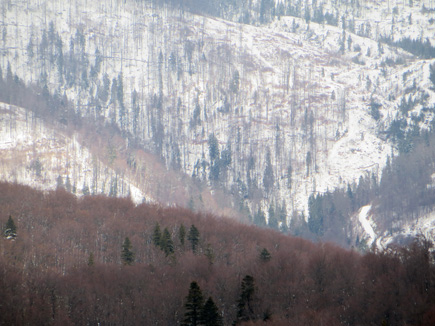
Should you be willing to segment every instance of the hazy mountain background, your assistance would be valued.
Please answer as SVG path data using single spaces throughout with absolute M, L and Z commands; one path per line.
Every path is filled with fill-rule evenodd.
M 434 116 L 435 52 L 435 4 L 431 1 L 117 1 L 6 1 L 1 2 L 1 89 L 0 167 L 2 179 L 45 189 L 63 187 L 76 194 L 104 194 L 112 196 L 130 196 L 137 204 L 143 201 L 182 206 L 230 216 L 312 239 L 332 240 L 344 246 L 356 246 L 366 250 L 375 240 L 379 247 L 421 233 L 432 236 L 434 194 L 432 177 L 435 167 L 432 134 Z

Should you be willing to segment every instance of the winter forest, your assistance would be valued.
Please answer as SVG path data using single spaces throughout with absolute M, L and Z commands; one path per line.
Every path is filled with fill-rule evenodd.
M 3 294 L 8 303 L 0 306 L 0 324 L 36 324 L 283 325 L 296 324 L 427 325 L 434 322 L 434 256 L 431 243 L 435 238 L 435 1 L 428 0 L 191 0 L 187 1 L 167 0 L 2 0 L 0 4 L 0 223 L 3 236 L 0 242 Z
M 165 208 L 155 205 L 143 204 L 136 206 L 128 199 L 88 196 L 78 199 L 63 189 L 45 193 L 23 186 L 0 183 L 0 211 L 12 213 L 13 241 L 1 241 L 0 293 L 3 300 L 0 310 L 0 322 L 5 325 L 84 325 L 88 324 L 123 325 L 351 325 L 431 325 L 435 319 L 435 271 L 431 254 L 431 242 L 424 238 L 418 238 L 407 247 L 393 247 L 386 251 L 372 250 L 363 255 L 354 250 L 348 251 L 331 244 L 319 244 L 273 231 L 242 224 L 227 218 L 206 215 L 179 208 Z

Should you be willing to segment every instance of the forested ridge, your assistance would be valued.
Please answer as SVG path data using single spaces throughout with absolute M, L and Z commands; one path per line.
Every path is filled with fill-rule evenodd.
M 370 1 L 293 1 L 191 0 L 74 2 L 48 1 L 42 8 L 39 1 L 8 1 L 1 4 L 0 101 L 26 108 L 25 121 L 36 125 L 37 118 L 76 138 L 114 171 L 105 188 L 96 172 L 89 178 L 73 178 L 71 162 L 58 162 L 57 190 L 43 192 L 15 183 L 0 182 L 0 325 L 435 325 L 435 258 L 431 242 L 422 235 L 405 241 L 406 247 L 391 245 L 380 250 L 370 242 L 401 233 L 403 226 L 433 211 L 435 155 L 433 89 L 435 78 L 434 47 L 424 34 L 431 31 L 433 3 L 411 1 L 389 8 Z M 136 205 L 121 192 L 121 176 L 129 170 L 135 181 L 153 190 L 151 197 L 169 208 L 153 204 Z M 33 171 L 35 181 L 49 165 L 35 144 L 32 163 L 15 161 L 17 166 Z M 214 212 L 235 211 L 257 226 L 243 224 L 227 218 L 198 211 L 218 207 Z M 375 239 L 360 231 L 359 212 L 370 207 L 366 220 L 376 230 Z M 6 107 L 1 113 L 9 116 L 4 128 L 11 133 L 17 130 L 14 110 Z M 351 250 L 328 243 L 316 243 L 283 234 L 277 230 L 316 240 L 330 240 Z M 358 163 L 360 178 L 345 170 Z M 165 167 L 160 175 L 155 174 L 158 159 Z M 143 159 L 150 151 L 157 156 L 154 160 Z M 377 152 L 366 165 L 359 161 Z M 3 176 L 13 176 L 16 170 L 4 171 Z M 411 30 L 420 25 L 420 38 Z M 348 153 L 361 153 L 358 160 Z
M 78 133 L 81 141 L 103 164 L 88 163 L 89 169 L 76 169 L 59 163 L 50 178 L 29 180 L 43 168 L 47 174 L 52 160 L 34 149 L 32 159 L 18 167 L 13 164 L 3 174 L 7 180 L 30 184 L 35 180 L 46 188 L 56 186 L 56 178 L 75 194 L 127 195 L 130 184 L 142 192 L 134 198 L 137 203 L 142 199 L 237 215 L 256 224 L 314 239 L 333 240 L 344 246 L 358 245 L 356 230 L 361 224 L 350 221 L 364 205 L 372 205 L 373 221 L 379 228 L 374 230 L 378 239 L 406 212 L 407 220 L 412 221 L 416 205 L 430 211 L 431 192 L 427 190 L 424 204 L 409 199 L 406 211 L 399 196 L 390 196 L 387 200 L 401 205 L 381 211 L 389 223 L 377 220 L 379 184 L 389 185 L 380 176 L 388 155 L 411 152 L 413 134 L 425 134 L 433 130 L 434 76 L 432 37 L 433 1 L 378 3 L 370 1 L 231 0 L 183 1 L 169 0 L 155 1 L 141 0 L 92 2 L 79 0 L 68 3 L 56 0 L 48 1 L 43 10 L 38 1 L 11 1 L 2 5 L 1 44 L 4 55 L 0 67 L 0 100 L 34 111 L 37 117 L 73 134 Z M 428 169 L 420 177 L 418 186 L 428 186 Z M 5 127 L 15 133 L 13 114 L 9 114 L 10 124 Z M 157 178 L 151 167 L 160 163 L 161 172 Z M 97 173 L 107 166 L 109 173 Z
M 382 252 L 372 251 L 363 255 L 353 250 L 347 251 L 328 243 L 315 243 L 252 226 L 243 225 L 229 219 L 192 212 L 181 208 L 166 208 L 145 204 L 136 206 L 128 199 L 86 196 L 79 199 L 62 189 L 43 193 L 25 186 L 0 182 L 0 218 L 5 236 L 0 239 L 0 295 L 3 299 L 0 308 L 0 325 L 176 325 L 263 324 L 276 325 L 428 325 L 435 321 L 435 270 L 430 242 L 421 236 L 405 248 L 394 247 Z M 199 319 L 197 324 L 192 321 L 196 313 Z

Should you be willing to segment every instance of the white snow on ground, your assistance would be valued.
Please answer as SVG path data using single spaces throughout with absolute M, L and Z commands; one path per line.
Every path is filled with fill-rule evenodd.
M 84 185 L 88 185 L 90 193 L 109 193 L 111 185 L 116 175 L 114 170 L 106 166 L 79 143 L 75 136 L 71 137 L 52 128 L 28 110 L 11 105 L 0 103 L 0 172 L 0 180 L 25 184 L 41 190 L 51 190 L 57 188 L 57 180 L 60 175 L 64 185 L 68 177 L 71 183 L 71 191 L 80 196 Z M 119 196 L 130 196 L 135 203 L 141 203 L 145 200 L 152 200 L 146 195 L 128 179 L 118 175 L 117 183 Z
M 107 72 L 111 81 L 122 70 L 126 104 L 128 108 L 132 90 L 136 89 L 142 97 L 141 132 L 147 143 L 152 132 L 148 118 L 147 105 L 149 95 L 158 93 L 158 62 L 159 50 L 164 54 L 163 94 L 166 99 L 164 117 L 166 131 L 164 149 L 171 148 L 170 139 L 178 139 L 183 169 L 190 176 L 198 160 L 208 160 L 207 138 L 210 133 L 214 133 L 223 147 L 228 140 L 232 142 L 233 162 L 228 172 L 228 181 L 240 178 L 246 183 L 246 163 L 252 154 L 255 160 L 253 175 L 261 188 L 267 147 L 271 150 L 274 167 L 276 203 L 285 200 L 290 210 L 307 211 L 308 196 L 315 191 L 321 192 L 356 181 L 363 174 L 380 171 L 392 147 L 377 137 L 377 123 L 369 116 L 366 77 L 370 75 L 374 83 L 379 79 L 379 86 L 375 93 L 387 92 L 386 78 L 372 71 L 381 58 L 363 56 L 368 47 L 376 49 L 376 41 L 352 35 L 355 44 L 360 42 L 362 59 L 368 61 L 366 65 L 354 64 L 350 59 L 359 53 L 351 51 L 342 57 L 338 54 L 338 40 L 342 34 L 340 28 L 313 23 L 308 28 L 303 19 L 295 19 L 300 26 L 296 33 L 289 32 L 293 17 L 284 17 L 268 26 L 259 27 L 228 22 L 221 19 L 191 15 L 180 16 L 178 11 L 156 11 L 129 1 L 124 4 L 107 1 L 92 2 L 77 0 L 75 6 L 53 0 L 46 2 L 44 9 L 32 1 L 25 5 L 17 1 L 6 14 L 4 22 L 9 34 L 18 38 L 7 38 L 6 43 L 12 49 L 2 59 L 4 68 L 10 60 L 18 75 L 26 81 L 35 80 L 44 69 L 37 60 L 29 60 L 26 48 L 31 36 L 36 47 L 41 41 L 41 33 L 52 22 L 64 41 L 64 56 L 68 56 L 69 40 L 81 28 L 86 40 L 86 50 L 92 64 L 97 46 L 103 55 L 102 71 Z M 185 59 L 186 41 L 196 43 L 199 39 L 204 40 L 201 50 L 193 53 L 193 75 L 184 72 L 179 82 L 166 63 L 171 52 L 178 53 L 179 60 Z M 236 68 L 240 74 L 240 89 L 236 97 L 226 90 Z M 69 98 L 86 103 L 87 92 L 75 87 L 64 89 Z M 201 106 L 201 125 L 197 128 L 188 128 L 196 100 Z M 55 68 L 47 70 L 50 89 L 58 86 L 58 75 Z M 225 97 L 232 103 L 232 110 L 227 114 L 220 112 Z M 291 163 L 293 171 L 291 189 L 287 185 L 287 169 Z M 395 103 L 386 103 L 382 108 L 385 120 Z M 306 167 L 307 152 L 311 152 L 312 160 L 309 176 Z M 396 52 L 385 47 L 385 56 L 396 57 Z M 177 98 L 181 98 L 182 106 L 179 111 L 173 106 Z M 103 113 L 108 119 L 112 107 L 103 108 Z M 407 67 L 399 67 L 394 74 L 400 76 Z M 280 130 L 280 147 L 276 143 L 278 125 Z M 168 161 L 171 153 L 162 153 Z M 314 120 L 311 128 L 308 122 L 312 116 Z M 241 143 L 236 145 L 239 130 Z M 79 17 L 78 22 L 71 21 L 71 17 Z M 38 68 L 27 69 L 29 63 Z M 312 35 L 323 36 L 313 40 Z
M 46 73 L 50 90 L 65 94 L 91 116 L 93 107 L 85 106 L 90 96 L 87 90 L 60 85 L 56 66 L 41 62 L 38 55 L 43 30 L 48 30 L 51 21 L 62 39 L 64 58 L 68 56 L 70 41 L 79 30 L 83 33 L 90 66 L 95 62 L 95 48 L 99 49 L 104 59 L 101 69 L 112 80 L 122 72 L 126 108 L 131 111 L 131 91 L 136 88 L 140 98 L 140 134 L 144 143 L 151 143 L 150 98 L 159 92 L 159 53 L 163 54 L 162 77 L 164 140 L 162 156 L 169 162 L 172 138 L 178 141 L 183 171 L 191 176 L 197 161 L 208 160 L 207 138 L 211 132 L 217 136 L 222 150 L 228 140 L 232 143 L 233 155 L 226 182 L 230 184 L 239 177 L 246 184 L 246 163 L 252 154 L 256 160 L 251 174 L 260 189 L 265 168 L 265 149 L 270 148 L 274 168 L 275 192 L 269 198 L 279 203 L 285 201 L 289 211 L 307 211 L 308 196 L 314 192 L 323 192 L 358 180 L 361 175 L 372 173 L 379 175 L 392 148 L 380 135 L 398 114 L 398 105 L 415 80 L 418 88 L 428 92 L 427 107 L 435 103 L 435 93 L 429 89 L 429 65 L 435 60 L 421 60 L 401 50 L 384 45 L 382 54 L 378 50 L 378 37 L 394 29 L 394 39 L 405 36 L 435 39 L 435 25 L 429 22 L 433 14 L 424 13 L 420 7 L 428 1 L 415 1 L 414 9 L 399 1 L 391 1 L 388 9 L 384 2 L 363 1 L 357 13 L 348 8 L 336 8 L 336 1 L 321 1 L 330 12 L 349 13 L 347 19 L 356 18 L 356 32 L 362 23 L 371 22 L 371 35 L 364 37 L 346 31 L 346 37 L 352 36 L 352 46 L 339 54 L 339 43 L 343 33 L 340 23 L 338 27 L 314 23 L 307 24 L 303 18 L 283 17 L 267 26 L 252 26 L 165 9 L 152 8 L 149 2 L 103 0 L 97 1 L 76 0 L 72 6 L 70 2 L 55 0 L 42 2 L 10 0 L 2 9 L 1 25 L 7 36 L 2 42 L 4 52 L 0 59 L 4 73 L 9 61 L 16 74 L 26 82 L 36 81 L 42 72 Z M 85 176 L 77 172 L 77 188 L 86 180 L 91 188 L 93 164 L 83 169 Z M 190 129 L 189 124 L 196 102 L 201 106 L 201 125 Z M 227 89 L 235 70 L 240 73 L 240 88 L 236 96 Z M 369 105 L 372 98 L 381 104 L 379 122 L 370 117 Z M 176 54 L 177 63 L 183 72 L 180 76 L 169 68 L 169 58 L 172 53 Z M 23 135 L 5 136 L 4 146 L 13 146 Z M 192 73 L 188 72 L 187 45 L 193 46 Z M 106 103 L 102 115 L 109 120 L 114 108 Z M 31 59 L 27 50 L 29 39 L 33 40 L 35 56 Z M 291 189 L 287 183 L 287 173 L 290 163 L 293 171 Z M 93 90 L 101 87 L 101 74 L 96 81 L 89 81 Z M 31 183 L 33 179 L 29 171 L 23 170 L 21 177 Z M 386 59 L 403 60 L 402 64 L 385 65 Z M 232 108 L 225 114 L 221 110 L 226 99 Z M 308 151 L 313 159 L 308 174 L 306 160 Z M 406 27 L 410 12 L 415 23 Z M 293 20 L 299 27 L 292 32 Z M 71 173 L 63 168 L 62 177 Z M 413 112 L 419 114 L 420 104 Z M 393 7 L 398 7 L 397 13 L 393 14 Z M 180 98 L 181 108 L 176 106 Z M 315 120 L 310 127 L 311 116 Z
M 420 235 L 424 236 L 428 239 L 434 241 L 435 239 L 435 211 L 432 211 L 414 220 L 404 222 L 402 226 L 397 230 L 393 232 L 387 231 L 377 238 L 376 244 L 378 248 L 386 248 L 389 244 L 397 242 L 401 242 L 403 240 L 408 240 Z
M 369 214 L 371 207 L 371 205 L 366 205 L 361 208 L 358 217 L 360 223 L 364 229 L 365 233 L 369 236 L 369 240 L 368 245 L 371 245 L 374 240 L 376 239 L 376 235 L 370 222 L 369 218 Z

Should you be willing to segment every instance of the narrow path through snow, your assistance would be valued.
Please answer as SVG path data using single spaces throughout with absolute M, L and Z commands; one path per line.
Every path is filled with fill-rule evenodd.
M 368 214 L 371 208 L 371 205 L 367 205 L 362 207 L 359 214 L 359 221 L 363 227 L 365 231 L 369 236 L 371 241 L 370 240 L 370 244 L 375 240 L 376 236 L 376 235 L 367 217 L 368 217 Z

